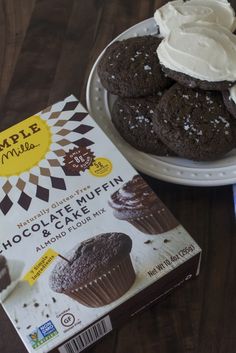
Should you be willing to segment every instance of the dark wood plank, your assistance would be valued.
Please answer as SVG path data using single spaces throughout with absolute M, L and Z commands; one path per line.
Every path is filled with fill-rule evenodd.
M 232 190 L 230 186 L 215 188 L 200 188 L 180 186 L 158 181 L 145 176 L 146 179 L 177 217 L 203 248 L 202 269 L 199 278 L 178 289 L 159 304 L 141 314 L 110 335 L 90 351 L 96 353 L 110 352 L 117 353 L 152 353 L 160 351 L 164 353 L 234 353 L 236 344 L 235 330 L 236 326 L 236 303 L 234 297 L 236 289 L 235 278 L 236 258 L 235 235 L 235 221 L 233 210 Z M 85 89 L 88 76 L 96 57 L 114 37 L 132 25 L 153 15 L 154 10 L 167 1 L 149 0 L 138 1 L 130 0 L 88 0 L 84 1 L 68 0 L 39 0 L 35 2 L 28 0 L 10 0 L 7 6 L 13 6 L 21 14 L 25 11 L 27 15 L 20 15 L 19 25 L 21 29 L 14 32 L 14 15 L 10 15 L 11 20 L 10 29 L 11 33 L 21 32 L 21 39 L 19 47 L 15 36 L 9 37 L 6 33 L 7 14 L 1 12 L 1 35 L 5 43 L 11 43 L 10 37 L 14 43 L 12 48 L 4 50 L 7 56 L 0 51 L 0 63 L 9 63 L 1 79 L 0 127 L 2 129 L 34 113 L 71 93 L 77 95 L 85 105 Z M 0 311 L 0 352 L 9 353 L 26 353 L 25 349 L 1 310 Z M 33 10 L 25 38 L 24 33 L 32 10 Z M 0 5 L 8 3 L 0 0 Z M 236 8 L 236 0 L 231 1 Z M 6 46 L 0 40 L 0 46 Z
M 96 57 L 113 38 L 126 29 L 138 22 L 152 16 L 155 6 L 153 1 L 147 1 L 141 2 L 137 5 L 131 2 L 114 0 L 110 1 L 91 1 L 81 2 L 69 0 L 65 1 L 53 0 L 49 1 L 37 1 L 18 61 L 16 72 L 11 83 L 9 93 L 0 111 L 1 127 L 3 129 L 12 124 L 71 93 L 76 94 L 85 105 L 85 88 L 88 76 Z M 161 5 L 166 1 L 160 1 Z M 119 20 L 114 21 L 114 17 Z
M 35 0 L 20 0 L 16 1 L 12 0 L 0 0 L 0 65 L 1 69 L 0 76 L 0 106 L 4 100 L 6 94 L 8 89 L 15 66 L 24 38 L 27 27 L 31 16 L 32 10 L 34 6 Z
M 23 46 L 17 62 L 16 73 L 13 78 L 10 86 L 9 93 L 2 108 L 0 116 L 1 120 L 1 126 L 6 127 L 38 110 L 42 107 L 47 105 L 50 90 L 53 88 L 53 82 L 63 43 L 66 37 L 66 32 L 69 20 L 73 7 L 73 0 L 63 1 L 64 0 L 42 1 L 37 1 L 32 16 L 33 20 L 30 22 Z

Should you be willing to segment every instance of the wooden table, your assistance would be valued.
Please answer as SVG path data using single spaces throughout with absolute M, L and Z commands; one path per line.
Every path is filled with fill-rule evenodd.
M 0 0 L 0 114 L 1 130 L 11 125 L 72 93 L 79 97 L 84 105 L 86 84 L 89 73 L 96 58 L 101 51 L 113 38 L 126 29 L 140 21 L 152 16 L 155 9 L 167 1 L 155 0 L 85 0 Z M 153 307 L 144 312 L 110 335 L 91 350 L 95 353 L 105 352 L 124 353 L 236 353 L 236 243 L 235 220 L 231 186 L 198 188 L 174 185 L 145 177 L 159 195 L 200 245 L 203 250 L 201 275 L 197 279 L 187 283 Z M 26 351 L 1 308 L 0 313 L 0 353 L 25 353 Z M 236 6 L 236 1 L 231 2 Z

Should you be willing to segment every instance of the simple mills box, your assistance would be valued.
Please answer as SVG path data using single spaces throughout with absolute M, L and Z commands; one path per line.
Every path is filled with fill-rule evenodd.
M 177 286 L 198 274 L 201 254 L 200 248 L 136 171 L 120 153 L 80 104 L 73 95 L 4 131 L 0 135 L 0 299 L 4 308 L 29 352 L 45 352 L 75 353 L 83 351 L 126 320 Z

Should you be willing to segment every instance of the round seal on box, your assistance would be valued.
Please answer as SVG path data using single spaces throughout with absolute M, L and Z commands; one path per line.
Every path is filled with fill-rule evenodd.
M 94 154 L 89 148 L 81 146 L 72 149 L 67 152 L 64 157 L 64 162 L 66 169 L 67 169 L 72 172 L 76 172 L 78 173 L 83 172 L 88 169 L 93 163 L 95 159 L 95 155 Z

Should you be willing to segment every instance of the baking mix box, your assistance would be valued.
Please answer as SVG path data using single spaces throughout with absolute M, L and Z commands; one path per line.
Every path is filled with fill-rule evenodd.
M 0 133 L 0 279 L 0 300 L 6 312 L 29 352 L 78 353 L 92 345 L 119 325 L 176 287 L 198 274 L 199 270 L 201 251 L 199 247 L 137 172 L 117 149 L 89 115 L 73 95 L 53 105 L 35 115 Z

